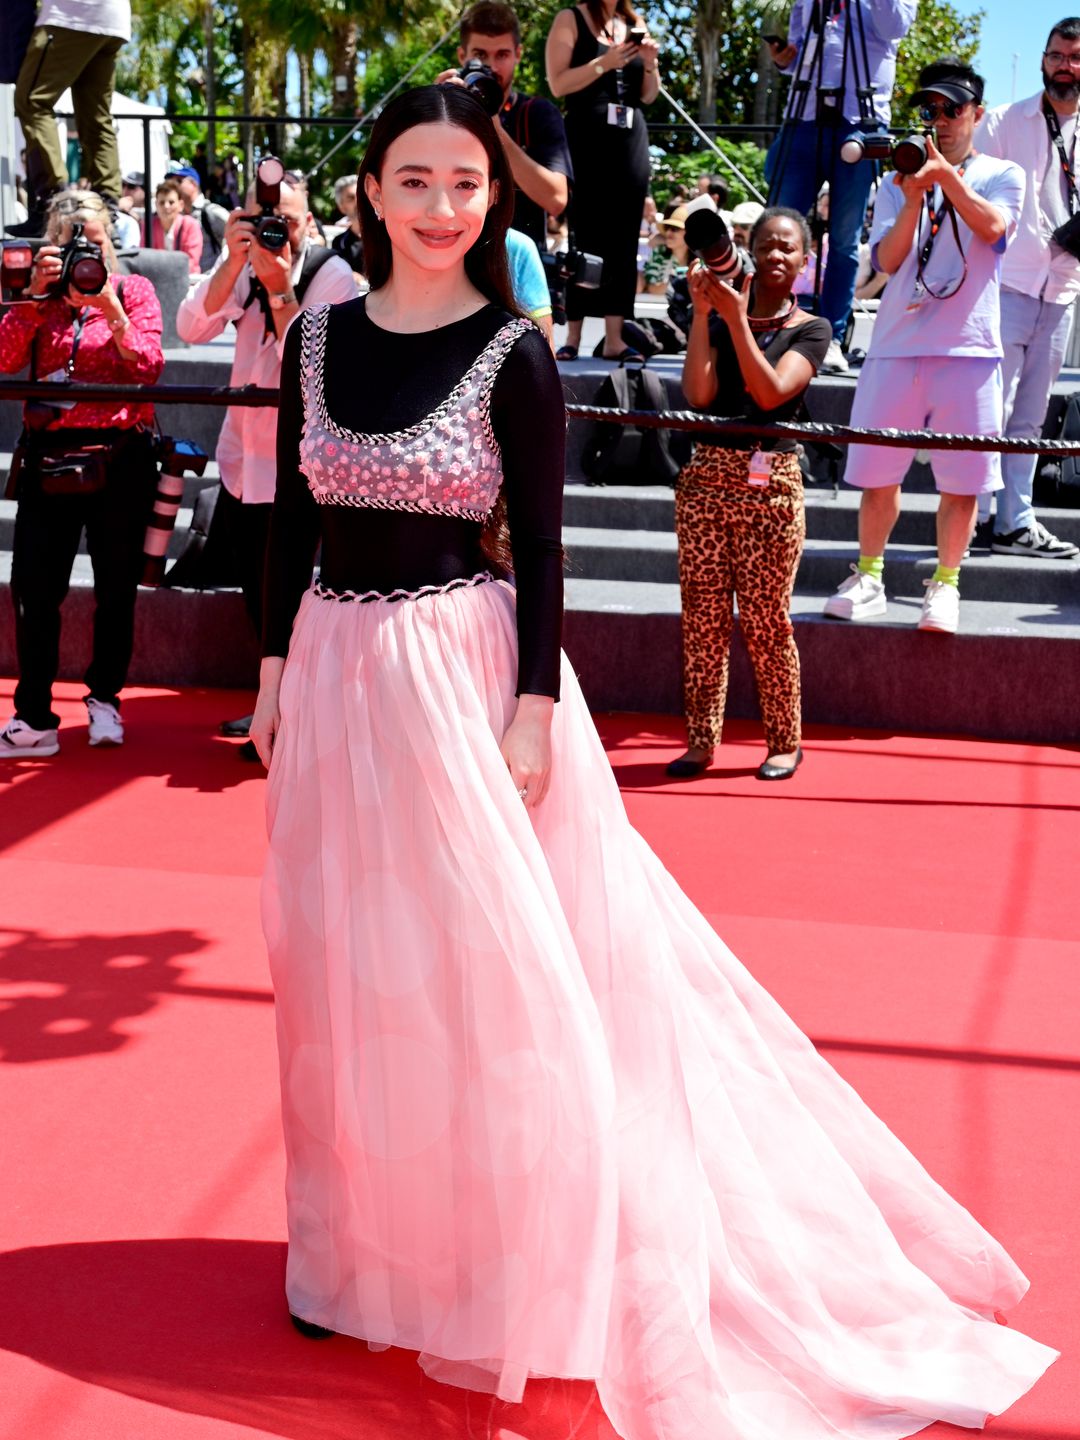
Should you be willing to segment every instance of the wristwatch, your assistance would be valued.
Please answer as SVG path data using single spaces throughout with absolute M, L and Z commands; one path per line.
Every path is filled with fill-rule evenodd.
M 283 309 L 287 306 L 296 302 L 296 297 L 294 291 L 290 290 L 283 293 L 269 295 L 269 302 L 271 309 Z
M 109 328 L 117 334 L 127 328 L 131 323 L 130 318 L 125 314 L 118 318 L 108 321 Z

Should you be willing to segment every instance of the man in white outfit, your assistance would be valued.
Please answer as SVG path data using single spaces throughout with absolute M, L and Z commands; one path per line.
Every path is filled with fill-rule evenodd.
M 1050 34 L 1042 58 L 1043 89 L 1031 98 L 989 111 L 976 131 L 976 145 L 982 153 L 1015 162 L 1025 171 L 1028 183 L 1017 233 L 1002 262 L 1001 319 L 1003 350 L 1004 434 L 1032 439 L 1041 435 L 1051 391 L 1061 369 L 1069 334 L 1073 303 L 1080 294 L 1080 217 L 1076 221 L 1070 250 L 1053 238 L 1080 209 L 1074 166 L 1080 96 L 1080 17 L 1060 20 Z M 1037 519 L 1032 504 L 1035 456 L 1009 453 L 1002 458 L 1003 491 L 999 492 L 991 544 L 995 553 L 1042 559 L 1075 558 L 1078 546 L 1053 536 Z M 980 503 L 980 520 L 990 519 L 989 496 Z

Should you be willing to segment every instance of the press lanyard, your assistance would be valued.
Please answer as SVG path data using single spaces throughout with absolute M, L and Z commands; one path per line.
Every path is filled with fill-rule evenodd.
M 64 368 L 69 380 L 73 380 L 75 363 L 84 322 L 84 313 L 80 310 L 73 319 L 73 340 L 71 354 Z
M 1043 110 L 1051 140 L 1057 150 L 1062 170 L 1065 178 L 1070 216 L 1075 214 L 1080 207 L 1080 201 L 1071 158 L 1067 153 L 1058 116 L 1044 96 L 1043 101 Z M 1075 156 L 1076 140 L 1076 130 L 1074 130 L 1072 144 L 1073 156 Z
M 943 192 L 941 208 L 936 210 L 930 192 L 926 197 L 926 206 L 929 225 L 929 234 L 920 252 L 917 267 L 917 280 L 927 295 L 937 299 L 950 298 L 957 293 L 967 278 L 968 262 L 961 242 L 958 223 L 953 205 Z M 932 289 L 925 279 L 924 272 L 932 254 L 937 237 L 945 218 L 949 219 L 957 248 L 963 263 L 962 275 L 953 289 L 939 292 Z M 957 169 L 957 175 L 961 180 L 973 155 L 969 154 Z

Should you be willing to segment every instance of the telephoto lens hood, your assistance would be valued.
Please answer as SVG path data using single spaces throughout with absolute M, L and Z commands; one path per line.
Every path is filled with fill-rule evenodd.
M 684 234 L 687 246 L 715 277 L 721 280 L 731 282 L 745 271 L 742 255 L 736 248 L 723 218 L 717 212 L 703 207 L 686 215 Z

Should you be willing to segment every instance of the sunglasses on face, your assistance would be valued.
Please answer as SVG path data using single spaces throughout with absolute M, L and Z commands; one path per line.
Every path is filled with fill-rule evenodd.
M 1068 55 L 1061 51 L 1051 50 L 1044 53 L 1044 58 L 1054 69 L 1069 68 L 1075 69 L 1080 68 L 1080 54 L 1074 54 Z
M 926 123 L 931 124 L 943 117 L 949 120 L 954 120 L 963 113 L 970 101 L 958 102 L 946 100 L 941 102 L 935 102 L 919 106 L 918 111 L 919 118 Z

